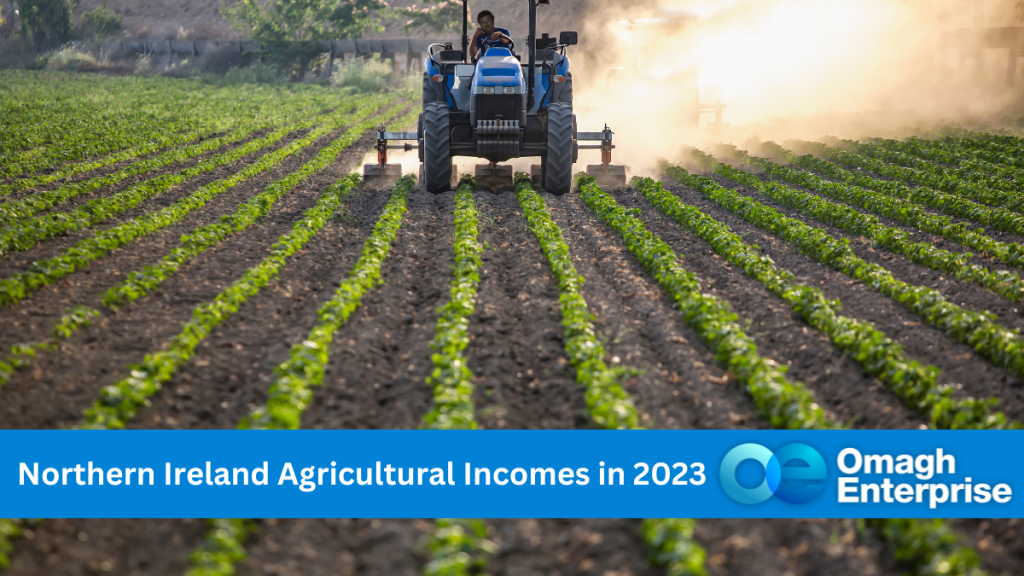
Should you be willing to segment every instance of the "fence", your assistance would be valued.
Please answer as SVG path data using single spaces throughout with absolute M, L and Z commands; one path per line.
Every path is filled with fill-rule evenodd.
M 370 58 L 377 54 L 382 59 L 390 59 L 396 71 L 400 71 L 398 55 L 404 55 L 406 72 L 422 65 L 429 45 L 435 43 L 454 42 L 451 40 L 409 39 L 392 40 L 386 39 L 368 39 L 366 40 L 323 40 L 317 41 L 325 53 L 329 53 L 331 63 L 336 59 L 343 60 L 347 57 L 356 58 Z M 229 51 L 240 55 L 253 54 L 260 50 L 260 42 L 250 40 L 200 40 L 194 41 L 138 40 L 131 41 L 113 40 L 105 46 L 106 50 L 128 54 L 165 55 L 169 57 L 194 57 L 215 52 Z

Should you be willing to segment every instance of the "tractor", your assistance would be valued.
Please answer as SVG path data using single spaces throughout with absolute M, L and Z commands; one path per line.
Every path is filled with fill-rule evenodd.
M 556 196 L 569 192 L 572 182 L 572 168 L 581 149 L 601 149 L 602 164 L 589 166 L 587 171 L 605 185 L 625 185 L 625 166 L 610 165 L 613 133 L 607 126 L 601 132 L 578 132 L 572 105 L 573 91 L 567 48 L 577 44 L 577 32 L 562 31 L 557 39 L 547 36 L 537 37 L 537 6 L 550 4 L 550 0 L 529 0 L 529 35 L 525 40 L 528 55 L 525 64 L 515 52 L 515 44 L 486 46 L 474 61 L 469 61 L 468 2 L 464 0 L 461 51 L 450 44 L 434 44 L 429 47 L 423 77 L 423 106 L 416 132 L 388 132 L 381 128 L 377 135 L 378 163 L 364 168 L 365 179 L 392 180 L 401 174 L 401 166 L 387 164 L 388 148 L 412 149 L 412 145 L 390 145 L 389 141 L 416 140 L 421 164 L 421 179 L 426 190 L 433 193 L 442 193 L 451 189 L 456 179 L 453 157 L 462 156 L 486 159 L 490 164 L 476 166 L 476 176 L 492 181 L 512 183 L 512 167 L 497 164 L 514 158 L 540 157 L 540 164 L 531 166 L 533 182 Z M 579 145 L 579 141 L 593 141 L 599 144 Z

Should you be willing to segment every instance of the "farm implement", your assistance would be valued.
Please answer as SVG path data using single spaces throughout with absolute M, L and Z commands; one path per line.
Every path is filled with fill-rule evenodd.
M 489 163 L 475 166 L 475 175 L 483 186 L 495 189 L 513 187 L 512 166 L 498 164 L 514 158 L 539 157 L 541 163 L 530 166 L 533 183 L 552 194 L 561 195 L 569 191 L 572 184 L 572 168 L 582 150 L 601 150 L 601 163 L 587 166 L 587 172 L 605 186 L 621 186 L 626 184 L 625 166 L 611 164 L 614 132 L 606 125 L 602 131 L 580 133 L 572 106 L 573 90 L 567 47 L 578 44 L 577 32 L 562 31 L 557 39 L 545 35 L 537 37 L 537 6 L 550 4 L 549 0 L 529 0 L 528 62 L 522 63 L 513 42 L 487 41 L 480 57 L 471 61 L 469 56 L 468 4 L 463 0 L 463 32 L 461 49 L 454 49 L 453 44 L 432 44 L 428 50 L 423 78 L 423 111 L 419 118 L 416 132 L 390 132 L 382 129 L 377 132 L 378 163 L 364 166 L 364 181 L 368 183 L 393 184 L 401 175 L 401 165 L 388 163 L 388 149 L 418 150 L 423 186 L 432 193 L 442 193 L 451 189 L 457 180 L 457 170 L 452 158 L 459 156 L 485 159 Z

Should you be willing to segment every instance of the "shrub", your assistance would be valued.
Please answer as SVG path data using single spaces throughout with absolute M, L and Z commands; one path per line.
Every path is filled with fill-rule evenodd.
M 367 60 L 359 58 L 338 63 L 331 79 L 333 85 L 341 87 L 351 87 L 360 92 L 378 92 L 387 86 L 391 72 L 391 69 L 387 62 L 376 60 Z
M 93 10 L 83 13 L 81 17 L 81 27 L 84 32 L 99 36 L 106 36 L 117 32 L 123 29 L 122 19 L 119 15 L 103 6 L 100 6 Z
M 72 71 L 87 68 L 95 67 L 98 63 L 97 59 L 89 53 L 83 52 L 71 46 L 66 46 L 50 54 L 47 57 L 46 69 L 51 70 L 61 70 Z
M 283 83 L 287 81 L 286 75 L 274 64 L 269 64 L 258 61 L 247 67 L 231 67 L 226 74 L 225 78 L 228 82 L 237 83 L 263 83 L 268 84 Z

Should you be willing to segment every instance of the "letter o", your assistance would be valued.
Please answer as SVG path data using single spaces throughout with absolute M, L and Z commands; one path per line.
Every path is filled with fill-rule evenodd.
M 42 476 L 42 480 L 44 484 L 52 486 L 56 484 L 59 480 L 59 473 L 56 469 L 52 468 L 47 468 L 43 470 Z M 52 473 L 53 480 L 51 482 L 48 478 L 48 475 Z
M 837 458 L 837 464 L 841 471 L 846 474 L 857 474 L 862 466 L 862 455 L 856 448 L 846 448 L 840 452 Z M 848 455 L 854 456 L 855 460 L 855 464 L 852 468 L 845 465 L 845 460 Z
M 520 486 L 525 484 L 528 476 L 524 468 L 516 468 L 511 471 L 510 477 L 513 484 Z M 522 479 L 517 481 L 517 474 L 521 474 Z

